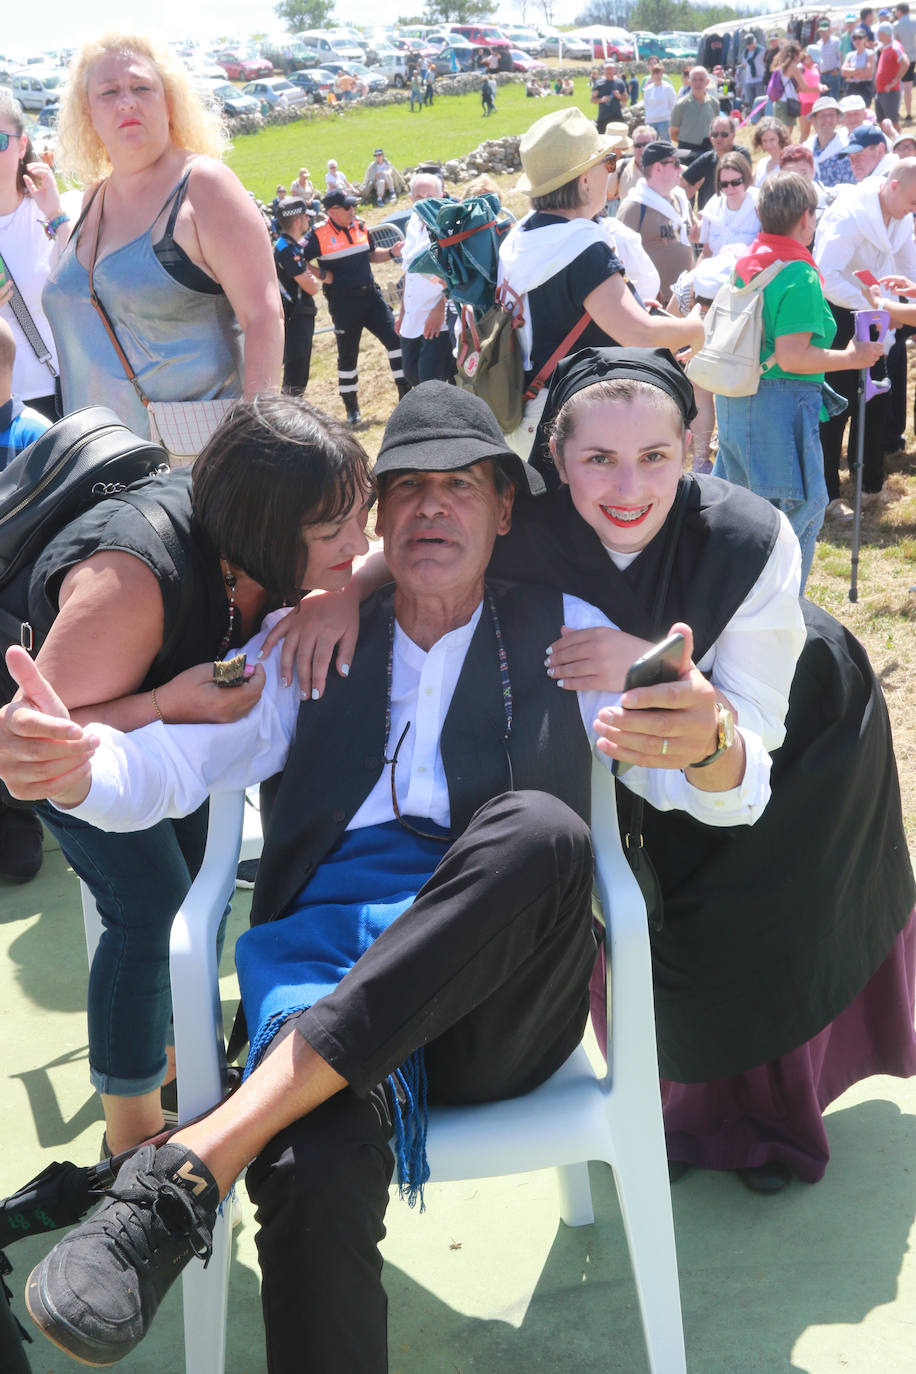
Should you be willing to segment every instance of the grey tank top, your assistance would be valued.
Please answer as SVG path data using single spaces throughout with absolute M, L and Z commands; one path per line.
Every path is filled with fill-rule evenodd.
M 151 400 L 195 400 L 237 396 L 242 392 L 243 338 L 233 310 L 222 290 L 199 291 L 171 276 L 156 253 L 151 230 L 96 261 L 95 288 L 144 391 Z M 76 258 L 79 224 L 43 289 L 43 306 L 51 327 L 59 355 L 64 413 L 92 404 L 110 406 L 130 429 L 145 438 L 150 433 L 147 412 L 128 379 L 89 296 L 88 270 Z M 176 202 L 166 233 L 169 237 L 187 180 L 187 173 L 163 206 Z

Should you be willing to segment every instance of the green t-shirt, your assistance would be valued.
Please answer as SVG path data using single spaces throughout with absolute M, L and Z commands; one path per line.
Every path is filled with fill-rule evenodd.
M 815 347 L 828 348 L 832 344 L 836 331 L 836 323 L 822 290 L 819 276 L 815 268 L 803 261 L 792 261 L 787 264 L 763 290 L 763 319 L 764 337 L 760 355 L 762 363 L 772 355 L 776 338 L 788 334 L 811 333 L 810 343 Z M 767 379 L 781 378 L 823 384 L 825 374 L 797 374 L 784 371 L 775 365 L 764 374 Z

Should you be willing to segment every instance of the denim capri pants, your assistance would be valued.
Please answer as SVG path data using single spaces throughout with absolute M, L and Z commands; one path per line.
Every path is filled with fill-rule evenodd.
M 813 561 L 815 543 L 828 501 L 819 431 L 822 391 L 820 382 L 763 378 L 755 395 L 743 397 L 716 397 L 719 447 L 713 474 L 754 491 L 786 514 L 800 542 L 802 557 L 802 591 Z

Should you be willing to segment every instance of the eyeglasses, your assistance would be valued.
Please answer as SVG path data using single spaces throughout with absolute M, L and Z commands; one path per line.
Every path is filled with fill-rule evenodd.
M 726 131 L 711 131 L 710 137 L 714 139 L 723 138 L 727 138 L 732 136 L 732 130 Z
M 634 149 L 643 149 L 648 146 L 654 140 L 644 140 L 646 141 L 638 142 L 634 143 Z
M 727 190 L 746 185 L 742 178 L 737 180 L 720 180 L 719 184 L 720 190 Z
M 16 135 L 0 131 L 0 152 L 6 151 L 11 141 L 17 137 Z

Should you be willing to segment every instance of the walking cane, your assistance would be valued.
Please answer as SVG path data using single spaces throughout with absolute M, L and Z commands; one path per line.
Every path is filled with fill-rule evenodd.
M 855 483 L 854 514 L 849 602 L 856 603 L 858 598 L 857 578 L 859 558 L 866 404 L 876 395 L 888 392 L 891 384 L 889 379 L 874 381 L 868 368 L 863 368 L 858 375 L 857 398 L 858 402 L 856 444 L 854 473 Z M 879 330 L 876 342 L 883 340 L 891 324 L 888 311 L 871 309 L 854 312 L 855 337 L 862 341 L 870 341 L 872 328 Z

